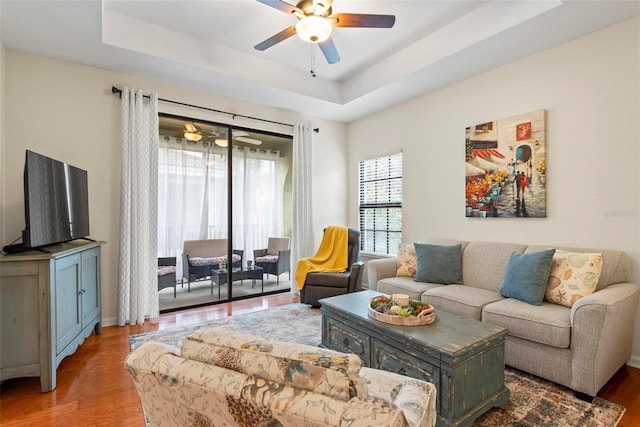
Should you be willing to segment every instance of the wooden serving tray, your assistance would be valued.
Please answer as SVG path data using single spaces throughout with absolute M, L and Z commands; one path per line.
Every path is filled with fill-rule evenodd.
M 432 306 L 428 310 L 426 315 L 419 317 L 404 317 L 396 315 L 390 315 L 378 312 L 371 308 L 371 301 L 370 299 L 368 310 L 369 316 L 376 320 L 390 324 L 406 326 L 412 326 L 427 325 L 433 323 L 436 318 L 436 309 Z

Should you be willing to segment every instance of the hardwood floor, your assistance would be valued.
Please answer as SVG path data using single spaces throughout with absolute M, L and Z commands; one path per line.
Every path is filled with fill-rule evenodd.
M 278 306 L 298 301 L 298 297 L 286 293 L 222 304 L 198 309 L 164 314 L 159 318 L 139 326 L 105 327 L 100 335 L 92 335 L 80 346 L 75 354 L 64 359 L 57 370 L 57 389 L 48 393 L 41 393 L 39 378 L 24 378 L 8 380 L 0 388 L 0 425 L 6 427 L 23 426 L 86 427 L 103 426 L 144 427 L 140 402 L 137 393 L 128 373 L 123 369 L 123 361 L 129 350 L 129 336 L 139 333 L 167 329 Z M 599 396 L 610 401 L 624 405 L 627 409 L 619 427 L 640 426 L 640 370 L 625 366 L 601 389 Z

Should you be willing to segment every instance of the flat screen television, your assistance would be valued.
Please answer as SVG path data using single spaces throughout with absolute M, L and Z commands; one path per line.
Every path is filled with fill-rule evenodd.
M 34 248 L 69 241 L 89 236 L 88 179 L 86 171 L 65 163 L 31 151 L 27 150 L 24 171 L 25 229 L 22 234 L 22 245 L 23 249 Z

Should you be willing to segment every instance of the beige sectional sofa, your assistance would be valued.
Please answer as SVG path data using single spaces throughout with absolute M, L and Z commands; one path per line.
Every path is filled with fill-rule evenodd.
M 384 371 L 363 367 L 359 357 L 313 346 L 271 341 L 257 336 L 222 328 L 211 328 L 200 330 L 185 339 L 180 349 L 149 341 L 129 354 L 124 365 L 132 377 L 140 397 L 147 424 L 154 427 L 195 426 L 270 426 L 295 427 L 363 426 L 434 427 L 436 420 L 435 401 L 437 392 L 431 383 Z
M 562 247 L 552 247 L 576 253 L 602 253 L 602 268 L 595 292 L 578 299 L 569 307 L 545 301 L 540 305 L 533 305 L 517 299 L 503 297 L 499 292 L 512 253 L 527 254 L 542 251 L 551 247 L 511 243 L 433 239 L 424 242 L 444 246 L 461 245 L 461 284 L 440 284 L 416 281 L 413 277 L 396 277 L 398 258 L 377 259 L 368 262 L 368 287 L 386 294 L 401 293 L 433 305 L 438 309 L 507 328 L 505 364 L 594 397 L 600 389 L 630 357 L 634 324 L 640 287 L 630 282 L 630 260 L 623 251 Z

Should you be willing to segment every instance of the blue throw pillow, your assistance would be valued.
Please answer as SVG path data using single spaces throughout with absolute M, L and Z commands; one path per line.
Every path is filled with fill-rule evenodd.
M 549 250 L 526 254 L 512 253 L 508 262 L 503 281 L 501 285 L 500 292 L 501 296 L 518 299 L 533 305 L 541 305 L 546 291 L 550 270 L 555 249 L 547 249 Z
M 415 280 L 419 282 L 425 282 L 443 284 L 447 284 L 462 283 L 461 248 L 461 244 L 448 246 L 416 243 L 414 244 L 417 260 L 417 270 Z

